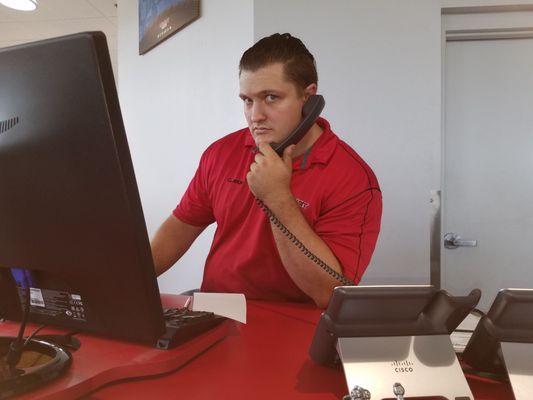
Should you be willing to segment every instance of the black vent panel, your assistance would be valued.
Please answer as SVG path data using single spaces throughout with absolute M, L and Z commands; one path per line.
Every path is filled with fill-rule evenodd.
M 5 132 L 12 128 L 19 123 L 19 117 L 15 117 L 6 120 L 0 121 L 0 134 Z

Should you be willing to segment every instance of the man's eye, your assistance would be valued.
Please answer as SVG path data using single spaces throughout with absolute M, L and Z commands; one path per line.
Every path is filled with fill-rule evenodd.
M 248 98 L 243 98 L 243 101 L 245 105 L 250 105 L 252 104 L 252 100 Z
M 272 102 L 278 99 L 278 96 L 271 94 L 270 94 L 266 96 L 266 101 L 268 102 Z

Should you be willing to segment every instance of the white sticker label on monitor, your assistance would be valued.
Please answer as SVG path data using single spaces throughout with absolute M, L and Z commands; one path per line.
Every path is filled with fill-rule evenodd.
M 41 290 L 37 288 L 30 288 L 30 305 L 34 306 L 45 307 L 44 299 Z

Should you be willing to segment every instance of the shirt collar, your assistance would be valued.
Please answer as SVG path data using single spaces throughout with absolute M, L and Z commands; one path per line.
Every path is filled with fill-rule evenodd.
M 249 128 L 246 128 L 243 130 L 245 135 L 244 142 L 245 147 L 256 147 L 255 142 Z
M 332 132 L 329 122 L 326 119 L 319 117 L 316 122 L 323 130 L 317 141 L 313 145 L 305 163 L 304 169 L 305 168 L 314 163 L 327 164 L 335 149 L 339 138 Z M 249 129 L 245 128 L 245 138 L 244 143 L 246 147 L 256 147 L 255 142 Z M 293 169 L 302 169 L 301 166 L 304 156 L 305 155 L 300 155 L 293 160 Z

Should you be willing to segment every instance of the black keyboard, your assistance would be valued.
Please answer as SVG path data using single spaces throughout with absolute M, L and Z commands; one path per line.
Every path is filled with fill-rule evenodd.
M 214 327 L 226 318 L 218 316 L 211 312 L 197 311 L 193 311 L 186 308 L 164 308 L 163 312 L 166 328 L 166 332 L 157 342 L 156 347 L 160 349 L 167 349 L 175 347 L 189 340 Z

